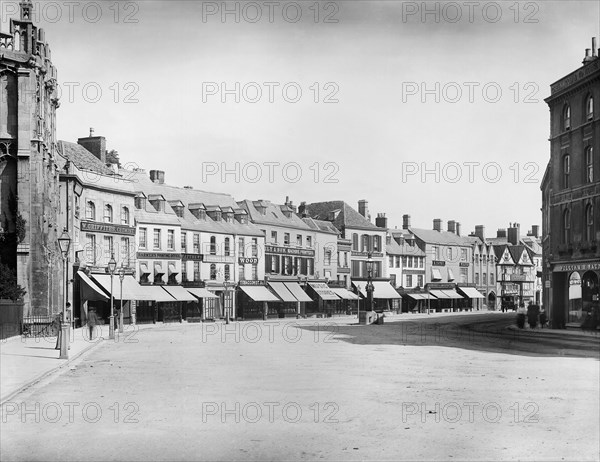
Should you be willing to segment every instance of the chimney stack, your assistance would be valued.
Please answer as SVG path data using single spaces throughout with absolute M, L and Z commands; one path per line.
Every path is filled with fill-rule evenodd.
M 498 229 L 497 232 L 497 238 L 506 238 L 507 232 L 506 234 L 506 229 Z
M 536 237 L 537 239 L 539 236 L 539 225 L 532 225 L 532 230 L 531 232 L 532 236 Z
M 457 232 L 456 231 L 456 226 L 455 228 L 456 222 L 453 220 L 449 220 L 447 223 L 447 231 L 453 233 Z
M 479 239 L 483 242 L 485 242 L 485 226 L 483 225 L 476 225 L 475 230 L 475 236 L 479 237 Z
M 90 137 L 78 138 L 77 143 L 93 154 L 96 157 L 104 164 L 106 164 L 106 141 L 104 137 L 100 136 L 93 136 L 94 130 L 93 128 L 90 128 Z
M 461 224 L 458 222 L 455 223 L 456 230 L 456 234 L 457 236 L 461 236 Z
M 593 56 L 592 58 L 591 49 L 587 48 L 589 49 L 585 49 L 585 56 L 582 62 L 583 64 L 587 64 L 595 59 L 594 58 Z
M 592 37 L 592 55 L 593 57 L 597 57 L 598 55 L 596 54 L 597 50 L 596 45 L 596 37 Z
M 153 183 L 162 184 L 164 184 L 165 175 L 165 171 L 155 170 L 151 170 L 150 173 L 150 178 Z
M 387 218 L 385 215 L 385 213 L 378 213 L 375 222 L 376 226 L 380 228 L 384 228 L 387 229 Z
M 299 206 L 298 209 L 298 213 L 302 218 L 306 218 L 307 217 L 306 210 L 306 202 L 304 201 L 302 201 Z
M 513 245 L 518 245 L 520 241 L 520 227 L 519 223 L 514 223 L 508 230 L 508 242 Z
M 440 219 L 434 219 L 433 222 L 433 230 L 440 232 L 442 231 L 442 220 Z
M 411 216 L 407 214 L 406 214 L 404 215 L 403 216 L 403 229 L 409 229 L 411 226 Z
M 358 203 L 358 212 L 364 217 L 368 220 L 370 221 L 370 215 L 368 209 L 368 201 L 366 200 L 359 200 Z

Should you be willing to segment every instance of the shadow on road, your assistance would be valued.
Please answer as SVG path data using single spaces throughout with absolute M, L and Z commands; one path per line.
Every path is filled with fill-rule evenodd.
M 410 321 L 392 321 L 382 325 L 368 325 L 326 323 L 315 325 L 298 326 L 303 329 L 328 335 L 331 341 L 344 341 L 352 344 L 377 345 L 441 346 L 445 347 L 528 356 L 593 358 L 600 361 L 600 335 L 592 332 L 587 333 L 550 330 L 546 329 L 524 330 L 513 328 L 515 321 L 514 316 L 507 314 L 480 315 L 454 317 L 450 316 Z

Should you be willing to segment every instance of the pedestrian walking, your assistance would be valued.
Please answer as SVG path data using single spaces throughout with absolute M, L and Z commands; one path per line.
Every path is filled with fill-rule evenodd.
M 90 308 L 89 311 L 88 317 L 88 321 L 89 335 L 90 341 L 93 340 L 93 334 L 95 326 L 98 324 L 98 319 L 95 308 Z
M 542 307 L 540 313 L 539 317 L 540 323 L 541 328 L 544 328 L 546 326 L 547 322 L 547 316 L 545 311 Z

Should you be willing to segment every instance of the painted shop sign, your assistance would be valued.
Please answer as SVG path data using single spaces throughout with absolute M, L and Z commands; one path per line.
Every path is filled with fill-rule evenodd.
M 181 258 L 181 254 L 179 253 L 154 252 L 138 252 L 136 257 L 143 259 L 177 259 Z
M 469 267 L 469 265 L 471 264 L 462 262 L 458 264 L 460 265 L 458 266 L 463 267 Z
M 86 221 L 82 221 L 80 224 L 81 231 L 90 232 L 98 232 L 123 235 L 134 236 L 136 231 L 136 227 L 122 226 L 111 224 L 90 222 Z
M 433 260 L 432 262 L 432 266 L 445 266 L 445 261 L 441 261 Z
M 241 265 L 248 264 L 258 264 L 258 258 L 254 257 L 239 257 L 238 259 L 238 263 Z
M 195 254 L 183 253 L 182 256 L 182 260 L 185 261 L 202 261 L 203 259 L 203 255 L 201 254 Z
M 596 270 L 596 271 L 600 270 L 600 262 L 598 263 L 586 263 L 564 264 L 557 264 L 553 271 L 556 272 L 585 271 L 590 270 Z
M 351 252 L 351 256 L 357 256 L 368 257 L 369 253 L 368 252 L 352 251 Z M 374 258 L 379 258 L 383 257 L 383 253 L 379 252 L 372 252 L 371 255 Z
M 243 280 L 239 282 L 240 287 L 241 286 L 264 286 L 266 285 L 265 281 L 261 280 Z
M 233 256 L 217 255 L 203 254 L 203 261 L 207 263 L 225 263 L 232 264 L 235 262 L 235 258 Z
M 310 256 L 314 257 L 316 251 L 309 249 L 301 249 L 286 247 L 281 247 L 277 246 L 265 245 L 265 253 L 280 254 L 289 255 L 306 256 Z

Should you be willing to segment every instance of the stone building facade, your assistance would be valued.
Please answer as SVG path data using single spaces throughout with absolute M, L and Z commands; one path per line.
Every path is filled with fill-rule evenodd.
M 59 106 L 57 94 L 57 72 L 51 61 L 50 46 L 46 43 L 44 31 L 35 26 L 32 21 L 33 4 L 29 1 L 20 2 L 20 19 L 11 19 L 9 33 L 0 33 L 0 224 L 3 241 L 2 260 L 17 270 L 17 283 L 27 291 L 24 297 L 24 315 L 48 316 L 62 309 L 63 285 L 55 282 L 62 280 L 63 263 L 57 240 L 62 233 L 57 224 L 59 172 L 61 162 L 57 157 L 56 126 L 56 110 Z
M 550 110 L 550 160 L 542 183 L 543 247 L 543 261 L 544 295 L 553 327 L 596 327 L 600 322 L 600 60 L 594 38 L 591 49 L 587 50 L 581 67 L 551 85 L 551 95 L 545 100 Z

